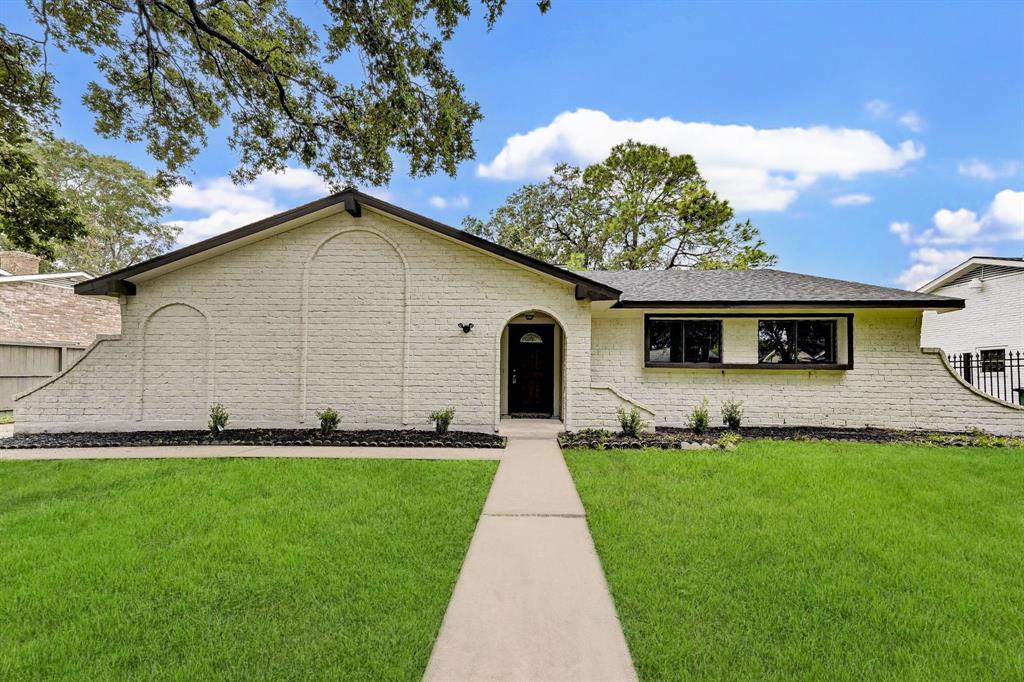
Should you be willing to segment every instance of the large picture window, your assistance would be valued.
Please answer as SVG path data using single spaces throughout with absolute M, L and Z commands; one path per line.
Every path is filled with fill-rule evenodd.
M 760 320 L 758 331 L 758 356 L 760 364 L 836 364 L 836 334 L 837 324 L 835 320 L 805 319 L 807 320 Z
M 647 341 L 646 360 L 648 365 L 699 363 L 721 363 L 722 320 L 696 320 L 665 317 L 651 317 L 647 319 L 646 337 Z

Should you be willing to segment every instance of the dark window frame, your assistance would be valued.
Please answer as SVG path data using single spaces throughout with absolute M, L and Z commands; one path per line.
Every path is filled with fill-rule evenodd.
M 763 318 L 758 318 L 758 364 L 768 366 L 782 364 L 819 367 L 824 366 L 834 366 L 838 364 L 838 321 L 835 317 L 821 318 L 797 318 L 786 316 Z M 833 330 L 831 334 L 831 362 L 796 361 L 789 363 L 774 363 L 761 361 L 761 325 L 765 323 L 793 323 L 793 333 L 792 348 L 795 357 L 799 358 L 800 350 L 799 322 L 813 322 L 811 321 L 831 322 Z
M 724 350 L 723 346 L 724 326 L 721 320 L 715 316 L 693 315 L 668 315 L 646 314 L 644 318 L 644 358 L 646 367 L 668 367 L 672 368 L 685 367 L 691 368 L 698 367 L 719 368 L 723 366 L 724 360 Z M 660 361 L 651 361 L 650 356 L 650 326 L 652 321 L 667 321 L 665 320 L 684 322 L 688 320 L 703 322 L 717 322 L 718 331 L 719 361 L 712 362 Z M 682 339 L 684 358 L 685 356 L 685 323 Z
M 688 314 L 656 313 L 645 313 L 643 325 L 645 367 L 654 369 L 661 368 L 704 369 L 724 370 L 729 369 L 772 371 L 785 371 L 794 370 L 805 371 L 838 370 L 845 371 L 854 369 L 854 313 L 791 313 L 751 312 L 749 313 L 692 313 Z M 703 320 L 711 319 L 724 321 L 729 318 L 751 318 L 759 320 L 810 319 L 833 320 L 845 320 L 846 324 L 846 362 L 832 364 L 806 363 L 791 364 L 731 363 L 725 362 L 724 335 L 724 323 L 722 343 L 722 363 L 677 363 L 651 362 L 649 355 L 649 322 L 651 318 L 665 319 L 669 318 Z M 838 325 L 835 337 L 836 355 L 838 360 L 838 332 Z M 757 343 L 756 331 L 753 342 Z
M 1006 348 L 987 348 L 978 350 L 978 362 L 981 372 L 986 373 L 1005 373 L 1006 369 Z M 991 357 L 986 357 L 987 354 L 995 354 L 998 353 L 999 357 L 995 358 Z

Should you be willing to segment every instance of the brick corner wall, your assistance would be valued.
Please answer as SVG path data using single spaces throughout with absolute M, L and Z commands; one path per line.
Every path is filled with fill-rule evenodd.
M 77 296 L 71 288 L 46 285 L 32 282 L 9 282 L 0 285 L 0 340 L 37 344 L 69 344 L 88 346 L 100 334 L 119 334 L 121 329 L 120 306 L 116 300 L 105 297 Z

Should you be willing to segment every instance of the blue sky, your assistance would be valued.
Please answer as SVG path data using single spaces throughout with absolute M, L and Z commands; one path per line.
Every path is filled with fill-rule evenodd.
M 973 253 L 1024 256 L 1024 3 L 731 3 L 581 2 L 554 0 L 552 11 L 541 17 L 532 2 L 513 2 L 491 33 L 486 32 L 478 5 L 447 50 L 448 58 L 486 117 L 475 130 L 477 160 L 463 164 L 457 177 L 408 178 L 401 170 L 381 193 L 398 204 L 456 226 L 465 214 L 484 215 L 521 184 L 540 178 L 556 160 L 584 163 L 601 159 L 611 145 L 630 136 L 694 155 L 713 187 L 759 227 L 784 269 L 895 286 L 914 286 Z M 324 189 L 314 176 L 300 169 L 238 189 L 225 180 L 236 160 L 218 132 L 188 172 L 194 185 L 175 192 L 170 218 L 185 225 L 185 241 L 229 229 L 319 195 Z M 98 138 L 79 99 L 94 70 L 87 56 L 51 54 L 63 102 L 61 134 L 100 152 L 115 154 L 150 169 L 156 167 L 141 146 Z M 12 4 L 4 5 L 4 22 L 27 29 L 25 13 Z M 308 1 L 294 4 L 296 11 L 319 24 L 323 13 Z

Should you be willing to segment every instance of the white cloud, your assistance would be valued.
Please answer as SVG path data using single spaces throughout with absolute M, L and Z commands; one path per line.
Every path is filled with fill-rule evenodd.
M 912 244 L 912 225 L 908 222 L 892 222 L 890 225 L 890 232 L 897 235 L 903 244 Z
M 969 251 L 959 250 L 943 250 L 932 248 L 922 248 L 911 252 L 912 265 L 897 277 L 896 281 L 907 289 L 912 290 L 916 289 L 970 257 L 973 253 Z
M 329 186 L 315 173 L 307 169 L 289 167 L 278 173 L 263 173 L 250 184 L 236 185 L 227 177 L 217 177 L 200 180 L 190 185 L 174 186 L 168 203 L 173 212 L 185 211 L 203 213 L 202 217 L 169 220 L 169 223 L 183 228 L 178 240 L 180 247 L 270 216 L 329 193 Z M 367 190 L 372 194 L 386 200 L 389 194 L 383 190 Z
M 882 99 L 873 99 L 865 103 L 864 108 L 868 115 L 872 118 L 880 120 L 886 120 L 891 119 L 897 115 L 892 104 Z M 924 120 L 916 111 L 908 110 L 897 116 L 896 120 L 899 124 L 911 131 L 917 133 L 921 132 L 924 128 Z
M 439 209 L 446 209 L 450 208 L 459 209 L 465 209 L 469 207 L 470 203 L 470 198 L 463 194 L 461 194 L 455 197 L 447 198 L 437 195 L 429 196 L 428 203 L 433 207 Z
M 865 103 L 864 108 L 871 117 L 876 118 L 884 118 L 891 114 L 891 105 L 886 101 L 879 99 L 873 99 Z
M 832 204 L 836 206 L 857 206 L 869 204 L 873 201 L 873 197 L 871 195 L 862 193 L 855 193 L 834 197 L 831 201 Z
M 972 158 L 958 163 L 958 171 L 960 175 L 988 181 L 1015 176 L 1021 170 L 1021 163 L 1017 161 L 1005 161 L 994 163 L 985 162 Z
M 758 129 L 751 126 L 685 122 L 672 119 L 616 120 L 601 111 L 583 109 L 559 114 L 550 124 L 510 137 L 491 162 L 478 165 L 478 176 L 502 180 L 533 180 L 548 176 L 557 162 L 592 163 L 604 159 L 613 145 L 632 139 L 666 147 L 674 154 L 693 154 L 710 185 L 739 210 L 782 211 L 802 192 L 826 175 L 848 181 L 868 172 L 895 171 L 924 156 L 924 147 L 908 140 L 893 148 L 872 131 L 821 126 L 798 128 Z
M 898 236 L 903 244 L 923 246 L 910 254 L 912 265 L 898 276 L 896 282 L 913 290 L 979 251 L 981 245 L 1004 241 L 1024 241 L 1024 192 L 1007 189 L 998 192 L 984 214 L 979 217 L 975 211 L 962 208 L 957 210 L 941 209 L 933 215 L 933 225 L 919 234 L 914 234 L 912 226 L 906 222 L 892 222 L 889 231 Z M 952 245 L 965 246 L 971 250 L 935 248 Z
M 891 231 L 898 234 L 904 244 L 933 245 L 953 245 L 1011 240 L 1024 240 L 1024 192 L 1006 189 L 997 193 L 985 213 L 979 217 L 975 211 L 964 208 L 954 210 L 942 208 L 934 213 L 931 227 L 916 235 L 912 233 L 909 224 L 899 223 L 907 226 L 906 231 L 898 232 L 890 226 Z
M 1017 240 L 1024 240 L 1024 191 L 1017 191 L 1006 189 L 997 193 L 990 207 L 986 218 L 1007 228 L 1006 238 Z
M 924 122 L 920 115 L 913 111 L 907 111 L 898 118 L 898 122 L 912 132 L 921 132 L 924 127 Z

